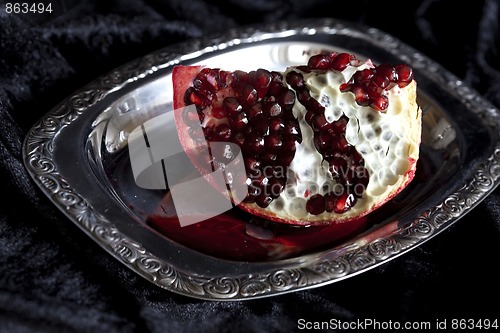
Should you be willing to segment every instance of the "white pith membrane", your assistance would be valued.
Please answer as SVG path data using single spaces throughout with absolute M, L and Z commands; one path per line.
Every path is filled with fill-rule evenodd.
M 324 195 L 333 190 L 338 193 L 346 189 L 340 184 L 336 183 L 329 169 L 328 163 L 316 149 L 313 140 L 313 128 L 303 119 L 307 110 L 300 102 L 296 101 L 292 111 L 299 122 L 302 135 L 302 143 L 296 143 L 296 155 L 287 170 L 288 180 L 282 193 L 265 208 L 259 207 L 255 204 L 247 204 L 254 213 L 280 220 L 302 221 L 296 224 L 319 224 L 344 221 L 359 217 L 375 209 L 400 192 L 412 177 L 414 172 L 419 153 L 421 125 L 421 111 L 416 102 L 416 85 L 415 81 L 402 88 L 393 82 L 383 93 L 388 97 L 389 103 L 388 108 L 383 113 L 368 106 L 357 105 L 353 92 L 340 92 L 339 86 L 349 80 L 356 71 L 374 67 L 370 60 L 359 66 L 349 66 L 341 72 L 331 70 L 324 72 L 313 71 L 308 73 L 292 68 L 287 69 L 283 75 L 290 71 L 295 71 L 302 74 L 312 97 L 321 103 L 325 108 L 325 118 L 331 123 L 345 116 L 349 119 L 346 129 L 346 138 L 349 144 L 353 145 L 364 160 L 364 165 L 369 174 L 369 181 L 366 187 L 356 189 L 356 193 L 361 195 L 350 209 L 341 214 L 326 211 L 317 215 L 309 214 L 306 209 L 307 199 L 316 193 Z

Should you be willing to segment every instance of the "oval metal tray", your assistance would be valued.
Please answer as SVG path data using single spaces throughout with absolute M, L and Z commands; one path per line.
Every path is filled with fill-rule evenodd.
M 232 30 L 222 35 L 192 40 L 165 48 L 124 65 L 75 92 L 50 111 L 32 127 L 25 140 L 24 159 L 27 170 L 42 190 L 67 217 L 103 248 L 129 268 L 161 288 L 191 297 L 210 300 L 232 300 L 271 296 L 324 285 L 345 279 L 388 261 L 418 246 L 455 222 L 480 202 L 497 186 L 500 173 L 500 149 L 498 137 L 500 118 L 498 110 L 457 78 L 423 54 L 381 31 L 340 21 L 327 19 L 292 23 L 275 23 L 264 26 Z M 130 172 L 127 148 L 127 135 L 139 124 L 172 108 L 171 68 L 176 64 L 200 64 L 227 69 L 251 70 L 259 67 L 282 70 L 287 66 L 301 64 L 310 55 L 322 50 L 349 51 L 361 57 L 370 57 L 374 62 L 407 63 L 414 67 L 418 88 L 419 103 L 424 109 L 421 155 L 416 178 L 411 187 L 395 199 L 395 208 L 378 215 L 370 228 L 328 248 L 278 259 L 261 261 L 228 260 L 197 251 L 157 232 L 146 223 L 147 217 L 157 207 L 165 192 L 142 189 L 136 186 Z

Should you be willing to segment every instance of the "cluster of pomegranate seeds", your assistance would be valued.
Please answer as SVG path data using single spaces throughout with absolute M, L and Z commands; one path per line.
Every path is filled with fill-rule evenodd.
M 328 54 L 318 54 L 310 57 L 307 65 L 308 69 L 313 70 L 335 70 L 342 71 L 350 65 L 355 66 L 359 66 L 360 62 L 354 55 L 346 53 L 341 53 L 333 52 Z
M 350 209 L 365 190 L 370 176 L 364 165 L 364 160 L 354 147 L 349 144 L 345 136 L 348 119 L 345 115 L 336 121 L 328 122 L 325 116 L 325 109 L 318 101 L 311 97 L 309 89 L 306 85 L 303 76 L 300 72 L 291 70 L 286 76 L 287 83 L 297 92 L 297 99 L 307 110 L 303 119 L 312 127 L 314 134 L 313 140 L 316 149 L 328 163 L 332 176 L 339 186 L 335 186 L 335 189 L 326 189 L 326 195 L 315 194 L 308 198 L 305 209 L 311 214 L 318 215 L 326 211 L 329 212 L 342 213 Z M 341 62 L 335 64 L 344 68 L 347 62 L 352 61 L 352 58 L 343 57 Z M 319 60 L 314 60 L 313 64 L 325 64 Z M 311 72 L 316 68 L 309 68 Z
M 271 72 L 264 69 L 249 72 L 237 71 L 232 72 L 205 68 L 199 72 L 193 82 L 193 86 L 186 90 L 184 101 L 186 105 L 196 104 L 197 115 L 190 114 L 187 107 L 183 116 L 187 126 L 193 121 L 203 122 L 209 112 L 211 120 L 204 123 L 203 132 L 205 140 L 231 142 L 240 145 L 247 173 L 247 182 L 249 193 L 245 202 L 254 202 L 264 208 L 280 195 L 286 183 L 287 169 L 294 157 L 296 148 L 295 143 L 302 140 L 299 123 L 293 116 L 292 109 L 295 102 L 295 94 L 283 82 L 283 76 L 277 72 Z M 194 139 L 200 136 L 192 135 Z
M 356 103 L 362 106 L 370 106 L 379 111 L 383 111 L 387 109 L 388 105 L 388 97 L 384 94 L 384 90 L 391 89 L 395 83 L 401 88 L 409 84 L 413 79 L 413 72 L 410 66 L 403 64 L 398 65 L 394 67 L 388 64 L 381 64 L 373 68 L 357 71 L 348 82 L 340 86 L 341 92 L 352 92 L 355 96 Z
M 233 142 L 241 148 L 247 174 L 248 195 L 245 201 L 265 208 L 283 192 L 287 183 L 288 168 L 295 156 L 296 144 L 303 140 L 298 121 L 292 111 L 296 100 L 305 107 L 304 121 L 312 128 L 314 147 L 327 163 L 334 182 L 333 188 L 323 188 L 320 193 L 312 191 L 305 195 L 307 212 L 314 215 L 330 212 L 341 214 L 352 208 L 363 194 L 369 182 L 369 175 L 362 157 L 346 138 L 346 127 L 349 120 L 345 115 L 334 121 L 326 120 L 325 107 L 313 97 L 303 77 L 309 73 L 323 74 L 328 71 L 343 71 L 350 66 L 358 67 L 362 64 L 352 53 L 329 53 L 311 56 L 307 65 L 296 67 L 286 72 L 286 78 L 281 73 L 260 69 L 249 72 L 205 68 L 198 72 L 184 96 L 185 105 L 195 105 L 197 112 L 190 113 L 187 107 L 182 115 L 184 121 L 194 139 L 203 137 L 209 141 Z M 402 88 L 413 81 L 413 70 L 407 65 L 402 64 L 394 67 L 388 64 L 374 66 L 369 63 L 365 69 L 355 71 L 349 81 L 340 85 L 340 92 L 353 92 L 357 105 L 368 106 L 383 113 L 388 107 L 387 91 L 396 85 Z M 191 125 L 202 122 L 202 127 Z M 197 130 L 204 133 L 192 133 Z
M 413 79 L 413 72 L 411 67 L 405 64 L 401 64 L 394 67 L 388 64 L 381 64 L 375 67 L 356 72 L 348 82 L 340 86 L 341 92 L 352 92 L 355 96 L 356 103 L 362 106 L 370 106 L 379 111 L 383 111 L 387 109 L 388 105 L 388 98 L 383 92 L 393 87 L 391 84 L 396 84 L 402 88 L 409 84 Z M 306 72 L 313 70 L 335 70 L 342 71 L 349 66 L 359 66 L 360 62 L 354 55 L 346 53 L 338 53 L 334 52 L 330 54 L 320 54 L 312 56 L 308 61 L 308 65 L 300 68 Z

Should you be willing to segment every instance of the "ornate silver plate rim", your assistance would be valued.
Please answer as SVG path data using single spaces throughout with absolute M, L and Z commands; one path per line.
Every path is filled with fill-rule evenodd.
M 396 225 L 391 233 L 371 238 L 363 244 L 349 244 L 324 251 L 318 254 L 267 263 L 257 263 L 214 261 L 215 265 L 221 264 L 222 269 L 211 271 L 194 268 L 189 269 L 149 245 L 146 239 L 137 239 L 131 231 L 114 222 L 111 212 L 100 210 L 93 205 L 88 193 L 83 194 L 68 178 L 60 160 L 57 146 L 58 136 L 64 128 L 91 126 L 85 118 L 88 111 L 117 92 L 130 90 L 133 84 L 151 77 L 196 54 L 203 55 L 237 46 L 295 37 L 314 40 L 320 37 L 341 36 L 347 40 L 361 41 L 381 48 L 413 66 L 430 80 L 442 85 L 447 92 L 462 103 L 467 110 L 494 128 L 500 125 L 499 111 L 476 92 L 462 83 L 459 79 L 421 53 L 379 30 L 332 19 L 317 19 L 291 23 L 281 22 L 259 27 L 249 27 L 232 30 L 217 36 L 204 37 L 164 48 L 125 65 L 98 79 L 74 93 L 40 119 L 27 134 L 23 149 L 25 166 L 36 184 L 67 217 L 103 248 L 130 269 L 160 287 L 175 293 L 206 300 L 243 300 L 276 295 L 326 285 L 358 274 L 388 261 L 423 243 L 454 223 L 486 197 L 499 184 L 500 166 L 500 143 L 496 135 L 490 138 L 494 143 L 484 159 L 477 163 L 477 168 L 469 173 L 470 177 L 457 181 L 436 204 L 420 210 L 417 217 L 403 226 Z M 173 246 L 179 253 L 188 249 Z M 197 260 L 204 260 L 198 255 Z

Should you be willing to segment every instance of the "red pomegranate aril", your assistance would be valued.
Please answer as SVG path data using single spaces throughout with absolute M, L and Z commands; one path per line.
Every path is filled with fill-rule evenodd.
M 241 112 L 243 108 L 239 102 L 235 97 L 225 97 L 223 101 L 223 105 L 228 115 L 232 115 L 237 114 Z
M 362 165 L 364 164 L 364 160 L 360 153 L 353 147 L 352 147 L 350 152 L 351 160 L 357 165 Z
M 291 153 L 292 154 L 279 154 L 277 158 L 277 165 L 284 166 L 289 166 L 292 161 L 294 157 L 295 156 Z
M 322 154 L 323 158 L 323 160 L 328 161 L 332 160 L 333 158 L 338 157 L 338 154 L 336 154 L 335 149 L 333 149 L 332 145 L 329 145 L 329 146 L 325 148 Z
M 206 140 L 212 140 L 215 136 L 214 129 L 211 127 L 203 127 L 202 130 L 204 136 Z M 195 136 L 193 136 L 197 138 L 199 137 Z M 200 128 L 199 126 L 198 129 Z M 198 134 L 197 132 L 196 134 Z
M 272 79 L 271 75 L 268 70 L 262 69 L 258 69 L 255 73 L 255 88 L 257 89 L 258 95 L 259 98 L 263 98 L 266 94 L 267 92 Z
M 332 139 L 330 134 L 328 133 L 320 133 L 319 135 L 315 136 L 314 140 L 316 148 L 320 153 L 324 153 L 329 147 L 330 149 Z
M 192 87 L 191 87 L 186 90 L 184 101 L 185 105 L 189 105 L 194 104 L 197 106 L 206 106 L 206 100 L 199 94 L 197 90 L 196 90 Z
M 370 99 L 366 89 L 364 87 L 360 86 L 354 86 L 351 90 L 352 93 L 354 94 L 356 102 L 360 105 L 365 106 L 369 105 L 370 101 Z
M 242 112 L 234 116 L 229 118 L 229 121 L 232 127 L 236 130 L 241 130 L 245 128 L 245 127 L 248 123 L 248 119 L 245 113 Z
M 257 174 L 251 177 L 250 178 L 252 186 L 261 189 L 267 184 L 268 180 L 262 173 L 261 170 L 256 170 L 258 171 Z
M 376 86 L 381 88 L 383 89 L 387 87 L 390 83 L 390 82 L 389 78 L 382 74 L 379 74 L 377 71 L 377 74 L 372 77 L 371 82 L 375 84 Z
M 287 73 L 286 78 L 287 83 L 294 89 L 297 90 L 301 89 L 306 86 L 305 85 L 305 84 L 302 74 L 299 73 L 295 71 L 291 71 Z
M 248 191 L 246 198 L 244 200 L 245 203 L 254 203 L 255 201 L 256 196 L 258 195 L 260 190 L 259 188 L 252 185 L 250 185 Z
M 285 136 L 284 134 L 283 139 L 283 144 L 282 146 L 283 152 L 294 152 L 296 149 L 296 144 L 297 140 L 292 136 Z
M 363 166 L 358 166 L 355 171 L 356 173 L 356 183 L 361 185 L 366 189 L 367 186 L 369 181 L 369 174 L 367 169 Z
M 333 60 L 339 53 L 335 52 L 329 52 L 331 53 L 327 54 L 328 57 Z
M 258 155 L 263 153 L 265 149 L 264 146 L 264 138 L 261 136 L 255 135 L 246 139 L 246 143 L 248 151 L 250 152 Z
M 351 186 L 355 185 L 356 173 L 356 166 L 352 165 L 351 166 L 347 168 L 346 172 L 344 172 L 343 177 L 343 181 L 346 185 Z
M 372 78 L 374 74 L 372 70 L 370 69 L 363 69 L 365 70 L 358 71 L 354 74 L 351 80 L 353 80 L 353 83 L 359 83 L 365 81 L 366 81 Z
M 328 129 L 332 127 L 332 123 L 328 122 L 324 114 L 319 114 L 321 115 L 315 115 L 315 117 L 313 119 L 312 124 L 313 130 L 318 131 L 323 131 Z
M 254 104 L 257 101 L 258 97 L 258 93 L 256 89 L 251 85 L 250 84 L 246 84 L 243 89 L 242 91 L 242 95 L 241 96 L 243 104 L 250 105 Z
M 275 197 L 273 198 L 279 197 L 279 196 L 284 189 L 284 180 L 277 178 L 272 178 L 269 183 L 270 196 Z
M 332 122 L 332 127 L 333 133 L 345 133 L 347 124 L 348 121 L 346 117 L 343 116 L 338 120 L 334 122 Z
M 333 143 L 336 148 L 341 152 L 344 153 L 348 151 L 350 146 L 344 134 L 342 134 L 333 138 Z
M 257 69 L 256 74 L 256 84 L 258 88 L 267 88 L 271 82 L 272 81 L 272 77 L 270 72 L 268 70 L 260 68 L 261 69 Z
M 283 142 L 281 137 L 282 136 L 278 135 L 273 134 L 275 135 L 269 135 L 264 137 L 264 145 L 267 151 L 270 152 L 276 152 L 283 146 Z
M 297 120 L 293 119 L 288 119 L 285 124 L 284 127 L 285 127 L 284 132 L 293 135 L 300 135 L 300 126 Z
M 399 87 L 404 87 L 410 83 L 413 79 L 413 71 L 411 67 L 403 64 L 404 65 L 400 65 L 396 66 L 397 76 L 397 82 Z
M 268 152 L 264 152 L 261 156 L 262 162 L 266 165 L 274 165 L 277 160 L 277 155 L 274 153 Z
M 193 81 L 193 87 L 199 90 L 200 88 L 201 90 L 203 86 L 203 82 L 200 79 L 196 77 Z
M 379 87 L 375 82 L 371 81 L 369 82 L 368 83 L 366 89 L 369 99 L 368 103 L 372 102 L 372 101 L 380 96 L 383 90 L 383 88 Z
M 294 92 L 290 90 L 285 88 L 283 92 L 278 96 L 278 102 L 282 105 L 285 110 L 291 110 L 293 107 L 295 103 L 295 94 Z
M 271 102 L 273 103 L 266 103 L 264 111 L 269 117 L 276 117 L 278 116 L 282 113 L 282 109 L 280 105 L 276 102 Z
M 284 87 L 282 82 L 274 81 L 272 81 L 269 86 L 267 93 L 267 96 L 277 96 L 281 93 L 282 93 Z
M 308 89 L 301 89 L 296 92 L 296 95 L 298 100 L 302 105 L 306 106 L 308 105 L 310 100 L 311 100 L 310 94 Z
M 255 157 L 244 157 L 244 161 L 246 170 L 247 173 L 254 176 L 259 174 L 260 173 L 261 161 Z
M 369 68 L 356 72 L 351 78 L 348 83 L 341 84 L 339 88 L 342 93 L 353 92 L 355 95 L 355 100 L 358 105 L 371 107 L 378 111 L 385 111 L 388 106 L 388 101 L 383 97 L 385 89 L 390 89 L 391 85 L 391 82 L 397 82 L 400 87 L 404 87 L 413 80 L 413 76 L 411 72 L 411 67 L 404 65 L 399 65 L 395 67 L 388 64 L 382 64 L 374 68 Z M 368 95 L 368 99 L 364 95 L 361 88 L 363 88 Z M 401 71 L 401 79 L 400 76 L 399 71 Z
M 211 114 L 212 116 L 217 119 L 222 119 L 227 117 L 227 114 L 224 108 L 220 107 L 216 108 L 215 106 L 213 109 L 212 107 Z
M 307 66 L 312 69 L 316 69 L 325 70 L 331 67 L 331 60 L 329 56 L 324 54 L 319 54 L 313 56 L 309 58 Z
M 389 82 L 394 82 L 397 80 L 397 76 L 396 69 L 392 66 L 388 64 L 380 64 L 380 65 L 376 67 L 376 70 L 377 76 L 383 76 L 387 78 Z
M 384 95 L 381 95 L 373 99 L 372 99 L 370 106 L 377 110 L 382 111 L 386 110 L 388 106 L 388 97 Z
M 307 200 L 306 205 L 306 211 L 313 215 L 318 215 L 324 212 L 325 210 L 325 198 L 320 194 L 314 194 Z
M 217 134 L 219 139 L 223 141 L 229 141 L 231 137 L 232 133 L 232 131 L 230 127 L 226 124 L 221 124 L 217 126 L 215 131 Z
M 349 65 L 350 65 L 351 55 L 347 53 L 339 53 L 331 62 L 331 67 L 336 70 L 342 71 L 343 70 Z
M 258 102 L 254 104 L 246 110 L 247 117 L 251 119 L 252 118 L 258 115 L 263 113 L 263 106 L 261 101 Z
M 285 126 L 281 118 L 277 117 L 272 117 L 269 121 L 269 130 L 271 133 L 275 133 L 279 134 L 283 132 L 285 128 Z
M 334 213 L 341 214 L 345 212 L 351 208 L 356 202 L 357 201 L 353 193 L 343 192 L 336 198 L 335 203 L 333 209 Z
M 310 98 L 307 105 L 305 105 L 307 109 L 315 113 L 315 114 L 319 114 L 324 113 L 325 108 L 316 100 L 312 98 Z
M 313 122 L 315 117 L 316 117 L 316 115 L 313 111 L 309 110 L 309 112 L 308 110 L 304 116 L 304 120 L 309 124 L 313 124 L 311 123 Z
M 238 132 L 233 135 L 233 142 L 237 144 L 238 146 L 243 147 L 246 138 L 244 134 L 240 132 Z
M 248 82 L 248 73 L 244 72 L 245 71 L 236 70 L 229 75 L 226 80 L 228 81 L 227 84 L 236 89 L 241 89 L 241 87 Z
M 334 193 L 331 192 L 324 195 L 325 207 L 325 211 L 329 213 L 333 212 L 335 207 L 335 205 L 336 197 Z
M 197 79 L 201 82 L 201 85 L 206 89 L 212 92 L 212 93 L 217 91 L 220 87 L 221 83 L 220 78 L 216 70 L 214 70 L 207 68 L 205 68 L 201 70 L 201 72 L 197 75 Z
M 268 134 L 269 132 L 269 124 L 268 117 L 262 114 L 260 114 L 250 119 L 248 129 L 251 129 L 251 132 L 255 134 L 263 136 Z
M 270 71 L 271 78 L 272 82 L 279 82 L 281 84 L 283 81 L 283 74 L 279 72 L 275 71 Z
M 339 90 L 342 92 L 346 92 L 351 91 L 351 90 L 353 86 L 353 85 L 348 83 L 344 83 L 339 86 Z
M 338 157 L 334 157 L 329 160 L 328 159 L 329 165 L 329 169 L 331 173 L 334 178 L 340 178 L 346 171 L 348 166 L 347 162 L 344 158 Z
M 269 205 L 273 200 L 274 199 L 270 196 L 263 193 L 262 193 L 255 198 L 255 202 L 259 207 L 264 208 L 268 207 Z

